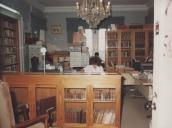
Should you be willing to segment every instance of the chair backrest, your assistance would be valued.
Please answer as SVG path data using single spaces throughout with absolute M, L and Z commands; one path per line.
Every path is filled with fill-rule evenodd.
M 39 58 L 35 56 L 31 58 L 31 59 L 32 72 L 37 72 L 38 71 L 39 63 Z
M 14 117 L 12 105 L 11 98 L 9 90 L 8 84 L 5 82 L 0 81 L 0 128 L 10 128 L 15 126 L 15 122 Z

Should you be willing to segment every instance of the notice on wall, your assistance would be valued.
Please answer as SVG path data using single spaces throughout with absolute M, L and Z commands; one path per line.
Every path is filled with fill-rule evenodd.
M 172 59 L 172 37 L 169 37 L 167 34 L 165 37 L 164 50 L 164 56 Z M 172 36 L 172 35 L 171 34 L 171 36 Z
M 165 27 L 165 33 L 166 33 L 164 37 L 164 56 L 168 58 L 172 59 L 172 26 L 171 28 L 172 19 L 171 14 L 172 16 L 172 0 L 169 0 L 169 1 L 166 7 L 165 12 L 165 20 L 164 18 L 165 24 L 164 23 Z

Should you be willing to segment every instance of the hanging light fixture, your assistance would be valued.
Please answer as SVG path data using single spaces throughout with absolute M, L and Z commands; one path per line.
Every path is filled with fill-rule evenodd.
M 97 28 L 97 25 L 104 19 L 110 16 L 111 12 L 111 9 L 110 2 L 109 0 L 106 4 L 104 1 L 105 0 L 81 0 L 81 2 L 76 2 L 77 15 L 81 18 L 87 22 L 91 29 L 92 28 Z

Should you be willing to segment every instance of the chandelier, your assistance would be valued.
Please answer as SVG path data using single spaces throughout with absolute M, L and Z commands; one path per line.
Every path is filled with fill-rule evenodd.
M 110 16 L 111 12 L 110 2 L 105 3 L 104 0 L 83 0 L 80 2 L 76 2 L 77 14 L 78 16 L 87 22 L 91 29 L 92 28 L 97 28 L 97 25 L 104 19 Z

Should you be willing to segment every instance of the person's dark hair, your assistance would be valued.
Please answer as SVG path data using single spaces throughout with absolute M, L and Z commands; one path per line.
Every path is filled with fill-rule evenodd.
M 90 59 L 90 65 L 95 65 L 100 66 L 100 63 L 99 58 L 95 57 L 94 57 Z
M 99 56 L 99 53 L 97 52 L 95 52 L 95 56 Z

